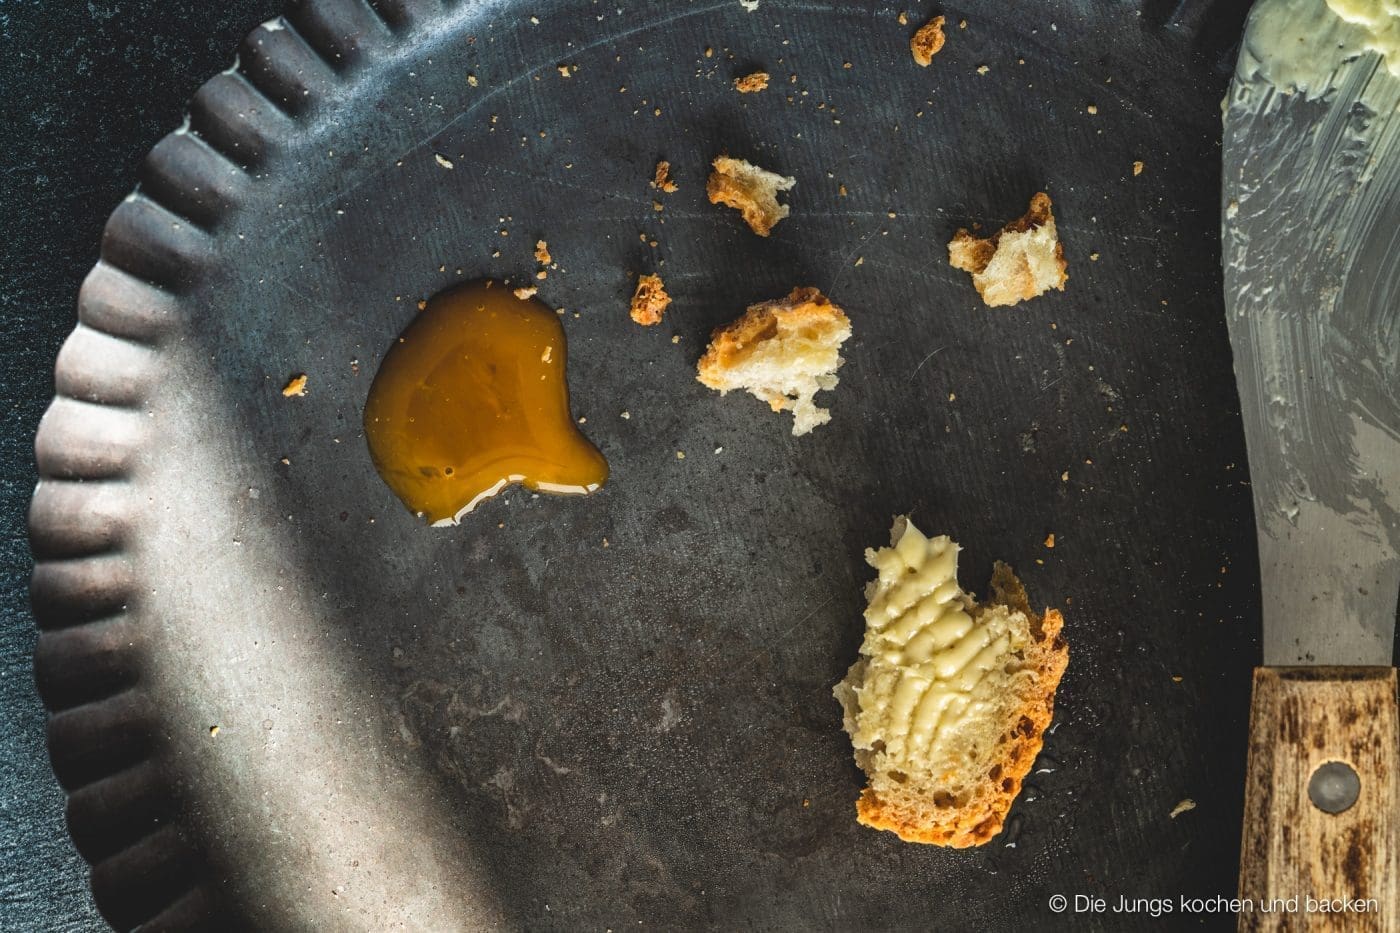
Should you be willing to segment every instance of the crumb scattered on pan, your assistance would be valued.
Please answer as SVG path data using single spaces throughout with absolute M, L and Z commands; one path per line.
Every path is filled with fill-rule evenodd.
M 989 73 L 989 67 L 985 64 L 981 64 L 976 68 L 976 73 L 980 75 L 985 75 Z
M 748 12 L 755 12 L 759 7 L 760 0 L 739 0 L 740 5 Z
M 740 211 L 745 221 L 757 235 L 767 237 L 774 225 L 789 215 L 789 206 L 777 202 L 777 193 L 792 189 L 796 184 L 795 178 L 782 176 L 765 170 L 743 160 L 720 155 L 713 162 L 713 170 L 707 183 L 707 193 L 710 203 L 727 205 Z
M 901 25 L 908 25 L 908 20 L 907 13 L 904 11 L 900 11 L 897 15 L 897 22 Z
M 670 163 L 666 160 L 659 160 L 656 166 L 651 186 L 667 193 L 673 193 L 679 188 L 670 175 Z
M 665 290 L 663 280 L 657 275 L 645 274 L 640 276 L 630 305 L 630 315 L 632 320 L 641 326 L 650 326 L 660 323 L 665 310 L 672 300 Z
M 1040 295 L 1051 289 L 1063 290 L 1067 278 L 1063 247 L 1059 242 L 1049 196 L 1041 191 L 1032 196 L 1028 210 L 1023 216 L 1008 223 L 990 237 L 980 238 L 965 229 L 959 229 L 948 245 L 949 261 L 952 266 L 971 273 L 973 283 L 984 303 L 990 307 L 1011 305 Z
M 1144 162 L 1140 160 L 1135 160 L 1132 165 L 1132 172 L 1134 176 L 1141 175 L 1145 166 Z
M 557 69 L 561 77 L 566 78 L 571 78 L 574 72 L 577 71 L 578 66 L 565 64 L 557 66 Z
M 940 15 L 934 17 L 916 31 L 910 42 L 911 50 L 915 62 L 925 68 L 931 63 L 932 59 L 942 48 L 945 42 L 943 27 L 945 20 L 944 16 Z
M 733 85 L 739 93 L 754 93 L 762 91 L 768 87 L 770 76 L 767 72 L 759 71 L 734 79 Z
M 1188 812 L 1196 808 L 1196 804 L 1194 800 L 1187 798 L 1179 802 L 1170 812 L 1169 818 L 1174 819 L 1183 813 Z
M 305 373 L 293 376 L 282 389 L 282 395 L 285 397 L 300 397 L 305 395 L 308 378 Z
M 534 297 L 538 293 L 538 288 L 533 286 L 516 288 L 513 292 L 516 297 L 521 300 L 527 300 Z
M 553 261 L 547 245 L 547 241 L 542 239 L 537 241 L 534 253 L 534 257 L 537 262 L 542 265 L 548 265 Z
M 1044 540 L 1044 546 L 1048 549 L 1053 549 L 1055 546 L 1055 533 L 1049 533 Z
M 435 160 L 440 167 L 450 170 L 454 168 L 453 162 L 441 154 L 435 154 Z
M 476 75 L 470 72 L 467 76 L 467 81 L 470 87 L 476 87 L 479 85 L 479 81 Z
M 1096 104 L 1091 103 L 1086 106 L 1086 110 L 1088 114 L 1092 115 L 1096 115 L 1098 112 L 1098 108 Z
M 220 731 L 220 727 L 218 725 L 214 725 L 209 728 L 209 733 L 211 737 L 216 737 Z
M 676 460 L 684 460 L 686 456 L 685 452 L 677 449 L 676 454 Z

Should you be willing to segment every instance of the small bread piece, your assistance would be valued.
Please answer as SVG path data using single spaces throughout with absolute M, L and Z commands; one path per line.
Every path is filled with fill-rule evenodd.
M 770 76 L 767 72 L 759 71 L 734 79 L 733 85 L 739 93 L 754 93 L 762 91 L 768 87 Z
M 1027 213 L 1007 224 L 991 237 L 980 239 L 965 229 L 959 229 L 948 245 L 949 261 L 953 267 L 972 273 L 973 284 L 988 307 L 1013 305 L 1040 295 L 1052 288 L 1063 291 L 1067 277 L 1063 248 L 1058 239 L 1049 196 L 1039 191 L 1031 199 Z
M 845 313 L 815 288 L 795 288 L 787 298 L 751 305 L 741 318 L 713 332 L 711 342 L 698 364 L 698 381 L 724 394 L 733 389 L 744 389 L 769 404 L 774 411 L 793 410 L 794 416 L 793 435 L 801 436 L 831 419 L 830 411 L 816 406 L 813 399 L 817 391 L 834 389 L 839 381 L 835 373 L 845 360 L 838 354 L 841 344 L 850 336 L 851 326 Z
M 923 67 L 929 66 L 933 57 L 943 48 L 945 41 L 943 26 L 945 21 L 944 16 L 940 15 L 934 17 L 918 30 L 911 39 L 911 52 L 916 63 Z
M 1009 809 L 1042 746 L 1044 731 L 1052 720 L 1055 693 L 1069 658 L 1059 611 L 1047 609 L 1042 616 L 1031 612 L 1024 589 L 1009 567 L 997 562 L 992 579 L 992 600 L 980 606 L 957 585 L 957 546 L 946 536 L 927 538 L 904 515 L 894 519 L 890 547 L 866 551 L 866 559 L 880 574 L 867 587 L 866 632 L 859 659 L 833 691 L 844 712 L 844 727 L 852 738 L 856 761 L 869 779 L 856 807 L 858 820 L 865 825 L 894 832 L 905 841 L 960 847 L 982 845 L 1000 832 Z
M 657 275 L 645 274 L 640 276 L 630 305 L 630 315 L 633 321 L 643 326 L 657 325 L 662 319 L 663 313 L 672 300 L 665 290 L 663 280 Z
M 670 163 L 666 160 L 659 160 L 656 166 L 653 179 L 650 183 L 652 187 L 667 193 L 673 193 L 679 188 L 670 176 Z
M 713 169 L 707 184 L 708 200 L 713 204 L 724 204 L 739 210 L 751 229 L 760 236 L 768 236 L 773 226 L 789 215 L 789 206 L 777 203 L 777 193 L 795 188 L 796 178 L 782 176 L 765 170 L 743 160 L 720 155 L 712 162 Z

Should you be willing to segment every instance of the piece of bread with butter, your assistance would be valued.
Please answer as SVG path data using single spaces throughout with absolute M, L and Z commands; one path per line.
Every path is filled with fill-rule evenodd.
M 1069 657 L 1059 611 L 1048 609 L 1040 616 L 1031 611 L 1022 585 L 1006 564 L 996 563 L 990 600 L 979 605 L 957 582 L 957 545 L 946 536 L 927 538 L 904 515 L 895 518 L 889 548 L 867 549 L 866 558 L 879 574 L 867 587 L 866 632 L 859 659 L 834 689 L 859 765 L 869 778 L 856 806 L 860 823 L 895 832 L 902 840 L 963 848 L 983 844 L 1000 832 L 1009 809 L 1042 746 L 1044 729 L 1051 723 L 1055 693 Z

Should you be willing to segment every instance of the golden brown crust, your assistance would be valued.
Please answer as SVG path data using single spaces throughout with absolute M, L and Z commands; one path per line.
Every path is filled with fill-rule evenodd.
M 917 64 L 926 68 L 931 62 L 933 57 L 941 50 L 945 42 L 943 27 L 945 20 L 944 16 L 940 15 L 933 18 L 918 30 L 911 39 L 910 45 L 913 57 Z
M 772 227 L 787 215 L 787 208 L 777 202 L 774 178 L 791 186 L 791 180 L 772 175 L 742 160 L 721 156 L 713 160 L 713 170 L 707 182 L 707 194 L 710 204 L 722 204 L 739 210 L 744 220 L 757 235 L 766 237 L 770 234 Z M 755 177 L 761 171 L 767 178 Z
M 665 290 L 663 280 L 657 275 L 646 274 L 640 276 L 630 305 L 630 315 L 633 321 L 643 326 L 651 326 L 660 322 L 665 310 L 672 300 Z
M 678 188 L 677 184 L 670 178 L 670 163 L 666 160 L 662 160 L 657 163 L 651 186 L 667 193 L 674 193 Z
M 754 344 L 776 336 L 780 320 L 796 328 L 808 323 L 821 324 L 846 320 L 846 314 L 815 287 L 796 287 L 787 297 L 751 305 L 741 317 L 712 331 L 710 344 L 698 364 L 698 379 L 709 388 L 721 389 L 728 385 L 723 373 L 738 362 L 741 355 Z M 782 410 L 785 397 L 768 400 L 775 411 Z
M 1062 634 L 1063 620 L 1060 612 L 1049 608 L 1039 617 L 1030 612 L 1024 588 L 1008 566 L 997 561 L 992 579 L 993 603 L 1024 613 L 1030 618 L 1033 643 L 1027 654 L 1028 666 L 1036 671 L 1035 694 L 1024 697 L 1014 726 L 1002 737 L 999 757 L 970 801 L 959 802 L 915 790 L 881 795 L 866 787 L 857 803 L 858 821 L 866 825 L 895 832 L 902 840 L 961 848 L 984 844 L 1000 832 L 1010 808 L 1043 745 L 1043 735 L 1053 718 L 1055 693 L 1068 662 L 1068 646 Z
M 960 228 L 948 244 L 949 262 L 953 267 L 978 276 L 986 270 L 996 253 L 1001 239 L 1005 234 L 1025 232 L 1054 222 L 1051 199 L 1045 192 L 1037 192 L 1032 197 L 1026 213 L 1005 225 L 990 237 L 980 238 L 964 228 Z M 1028 268 L 1016 281 L 997 283 L 1009 288 L 1017 300 L 1027 300 L 1043 293 L 1044 289 L 1034 279 Z M 1054 249 L 1054 260 L 1059 271 L 1058 282 L 1050 287 L 1063 290 L 1067 277 L 1063 246 L 1057 238 Z M 987 288 L 973 279 L 981 297 L 987 302 Z
M 770 76 L 767 72 L 759 71 L 734 79 L 733 85 L 739 93 L 754 93 L 762 91 L 768 87 Z

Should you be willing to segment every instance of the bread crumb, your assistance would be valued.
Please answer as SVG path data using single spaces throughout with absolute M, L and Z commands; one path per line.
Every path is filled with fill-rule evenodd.
M 1089 259 L 1092 261 L 1097 261 L 1100 257 L 1100 253 L 1096 251 L 1089 254 Z
M 986 75 L 990 71 L 989 67 L 985 64 L 981 64 L 976 68 L 976 73 L 980 75 Z
M 441 154 L 435 154 L 435 160 L 439 166 L 445 169 L 449 169 L 450 170 L 454 168 L 453 162 Z
M 990 307 L 1014 305 L 1054 289 L 1063 291 L 1067 276 L 1063 248 L 1058 239 L 1050 197 L 1041 191 L 1032 196 L 1027 214 L 1007 224 L 989 238 L 978 238 L 966 229 L 959 229 L 948 245 L 950 265 L 971 273 L 974 285 L 985 304 Z
M 1132 164 L 1132 173 L 1135 177 L 1141 175 L 1145 166 L 1144 162 L 1140 160 L 1135 160 Z
M 703 53 L 705 58 L 710 58 L 714 55 L 714 51 L 712 47 L 706 47 Z
M 1183 813 L 1188 812 L 1195 809 L 1197 805 L 1191 798 L 1185 798 L 1176 805 L 1170 812 L 1169 818 L 1173 820 Z
M 1044 546 L 1048 549 L 1053 549 L 1055 546 L 1055 533 L 1049 533 L 1044 540 Z
M 620 417 L 624 420 L 630 420 L 631 416 L 629 411 L 625 410 L 620 413 Z
M 220 727 L 218 725 L 214 725 L 209 728 L 209 735 L 212 737 L 216 737 L 220 731 Z
M 900 11 L 897 16 L 897 20 L 898 24 L 903 25 L 908 25 L 908 20 L 907 13 L 904 11 Z
M 1070 477 L 1069 471 L 1063 471 L 1060 478 L 1062 482 L 1068 482 Z
M 707 193 L 710 203 L 726 205 L 739 210 L 753 232 L 760 236 L 768 237 L 773 226 L 789 215 L 789 206 L 777 202 L 777 193 L 792 189 L 796 184 L 795 178 L 782 176 L 765 170 L 746 161 L 719 155 L 712 163 L 713 169 L 707 184 Z
M 542 354 L 541 358 L 541 362 L 548 363 L 552 358 L 552 345 L 547 345 Z
M 425 310 L 427 306 L 427 301 L 421 298 L 417 303 L 417 309 L 420 311 Z
M 800 436 L 831 420 L 830 410 L 818 407 L 813 400 L 816 392 L 834 389 L 839 382 L 836 372 L 844 361 L 839 354 L 842 343 L 850 337 L 851 325 L 845 313 L 816 289 L 797 287 L 785 298 L 751 305 L 742 317 L 714 331 L 709 346 L 697 365 L 699 382 L 724 394 L 740 388 L 768 403 L 773 411 L 791 410 L 794 414 L 793 434 Z
M 1087 113 L 1091 115 L 1095 115 L 1098 113 L 1098 109 L 1097 105 L 1091 103 L 1086 106 Z
M 759 71 L 734 79 L 733 84 L 734 88 L 740 93 L 755 93 L 764 90 L 768 87 L 770 76 L 767 72 Z
M 568 65 L 567 64 L 557 66 L 557 69 L 562 78 L 571 78 L 573 74 L 577 69 L 578 65 Z
M 532 298 L 538 293 L 538 288 L 533 286 L 516 288 L 513 292 L 516 297 L 521 300 L 527 300 Z
M 651 187 L 656 188 L 666 193 L 675 192 L 678 188 L 677 184 L 670 178 L 670 161 L 662 160 L 657 163 L 654 174 L 654 178 L 651 182 Z
M 968 21 L 965 19 L 960 19 L 958 25 L 959 29 L 966 29 L 968 26 Z
M 846 197 L 848 193 L 847 187 L 843 184 L 838 185 L 838 196 L 842 197 Z
M 663 280 L 657 275 L 645 274 L 640 276 L 630 305 L 630 315 L 632 320 L 641 326 L 651 326 L 660 323 L 665 310 L 672 300 L 665 290 Z
M 659 201 L 654 200 L 652 203 L 653 210 L 656 212 L 662 212 L 664 209 L 664 205 Z
M 740 5 L 748 12 L 753 12 L 758 9 L 760 0 L 739 0 Z
M 684 451 L 678 450 L 676 452 L 676 460 L 684 460 L 686 455 Z
M 1180 683 L 1183 681 L 1183 677 L 1179 675 L 1172 675 L 1171 680 L 1175 683 Z
M 940 15 L 934 17 L 916 31 L 910 42 L 911 52 L 916 63 L 922 67 L 926 67 L 931 64 L 932 58 L 943 48 L 945 41 L 943 27 L 945 20 L 944 16 Z
M 285 397 L 300 397 L 305 395 L 308 378 L 305 373 L 293 376 L 282 389 L 282 395 Z
M 468 73 L 467 78 L 467 83 L 472 87 L 477 87 L 479 83 L 478 79 L 474 73 Z
M 544 265 L 550 264 L 553 260 L 546 241 L 542 239 L 537 241 L 534 253 L 534 257 L 537 263 Z

